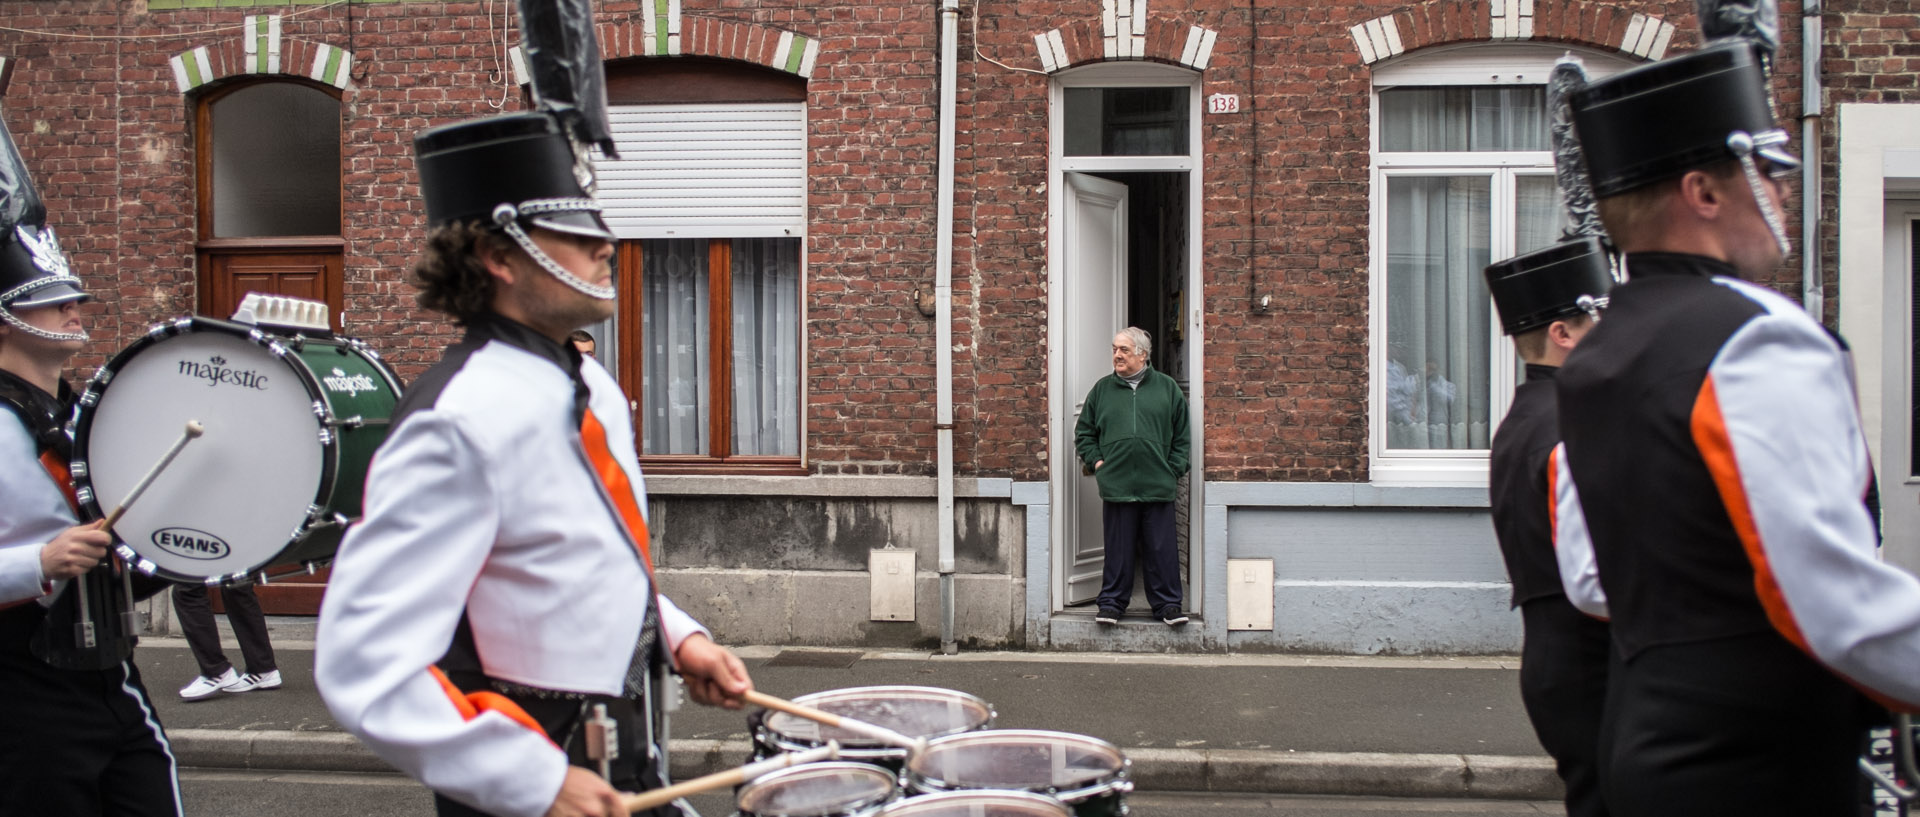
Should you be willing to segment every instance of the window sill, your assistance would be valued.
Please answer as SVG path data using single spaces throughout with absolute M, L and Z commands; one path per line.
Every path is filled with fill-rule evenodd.
M 1475 486 L 1485 488 L 1488 484 L 1489 463 L 1485 456 L 1469 458 L 1453 459 L 1374 458 L 1370 461 L 1369 480 L 1372 484 L 1384 486 Z
M 810 472 L 800 459 L 742 458 L 719 459 L 695 457 L 639 457 L 644 476 L 686 475 L 725 476 L 730 475 L 775 476 L 807 476 Z

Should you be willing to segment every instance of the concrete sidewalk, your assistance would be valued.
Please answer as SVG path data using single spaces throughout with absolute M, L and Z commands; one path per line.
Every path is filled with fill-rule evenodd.
M 758 689 L 783 697 L 857 686 L 911 684 L 962 690 L 990 702 L 999 714 L 994 727 L 1048 729 L 1095 736 L 1119 746 L 1133 763 L 1132 773 L 1142 791 L 1235 792 L 1552 800 L 1560 797 L 1560 784 L 1526 720 L 1517 692 L 1517 658 L 1338 657 L 991 652 L 942 656 L 919 652 L 810 648 L 740 647 Z M 270 618 L 284 688 L 186 703 L 176 693 L 198 673 L 183 639 L 145 638 L 135 656 L 184 767 L 383 772 L 387 767 L 336 725 L 312 685 L 311 620 Z M 684 779 L 740 765 L 752 751 L 746 714 L 688 704 L 674 716 L 673 776 Z M 229 641 L 227 655 L 238 662 L 239 650 Z

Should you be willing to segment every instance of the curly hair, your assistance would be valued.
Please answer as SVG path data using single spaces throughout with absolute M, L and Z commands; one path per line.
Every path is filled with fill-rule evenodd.
M 415 299 L 420 306 L 449 315 L 457 325 L 465 325 L 491 311 L 497 282 L 481 261 L 483 253 L 505 251 L 512 246 L 507 237 L 479 222 L 461 222 L 438 226 L 429 232 L 425 250 L 412 268 L 412 283 L 419 289 Z

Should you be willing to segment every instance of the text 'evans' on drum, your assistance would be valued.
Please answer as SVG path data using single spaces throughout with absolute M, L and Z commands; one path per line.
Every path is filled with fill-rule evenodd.
M 898 779 L 892 772 L 872 765 L 852 762 L 826 762 L 800 765 L 768 773 L 741 787 L 735 796 L 739 817 L 871 817 L 898 794 Z
M 1058 799 L 1034 793 L 1018 791 L 976 790 L 926 794 L 897 801 L 880 810 L 881 817 L 1070 817 L 1072 810 Z
M 943 688 L 899 685 L 848 688 L 808 694 L 793 699 L 794 703 L 891 729 L 911 737 L 930 739 L 988 728 L 997 715 L 986 701 L 966 693 Z M 749 717 L 757 758 L 825 745 L 829 740 L 841 743 L 841 758 L 878 763 L 898 769 L 906 760 L 907 749 L 883 744 L 870 737 L 827 726 L 791 714 L 764 711 Z
M 332 558 L 347 523 L 359 515 L 365 470 L 385 435 L 400 389 L 392 372 L 361 341 L 335 336 L 279 335 L 250 325 L 195 316 L 158 325 L 99 370 L 81 397 L 73 467 L 77 495 L 88 511 L 101 516 L 122 500 L 193 419 L 204 425 L 206 433 L 186 447 L 115 527 L 119 555 L 142 572 L 174 581 L 213 584 L 257 579 L 264 574 L 316 567 Z
M 1124 796 L 1133 789 L 1128 773 L 1130 762 L 1113 744 L 1092 737 L 1070 733 L 1035 730 L 991 730 L 944 737 L 931 741 L 926 750 L 906 763 L 905 782 L 910 792 L 925 793 L 970 789 L 999 789 L 1028 791 L 1050 795 L 1066 803 L 1077 817 L 1118 817 L 1128 812 Z

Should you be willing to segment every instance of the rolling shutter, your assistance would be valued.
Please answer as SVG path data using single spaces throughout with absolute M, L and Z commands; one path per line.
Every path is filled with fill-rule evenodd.
M 802 236 L 806 218 L 806 119 L 804 103 L 754 103 L 612 106 L 609 114 L 621 159 L 595 161 L 599 196 L 608 224 L 621 238 Z

